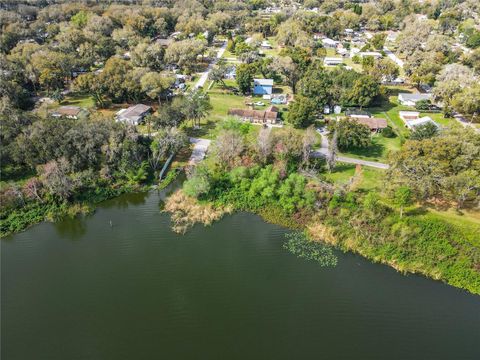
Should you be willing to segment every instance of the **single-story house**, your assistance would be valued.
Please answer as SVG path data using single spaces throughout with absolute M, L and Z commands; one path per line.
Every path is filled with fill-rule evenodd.
M 428 123 L 432 123 L 434 125 L 438 128 L 439 128 L 439 125 L 429 117 L 427 116 L 424 117 L 410 120 L 405 120 L 406 127 L 412 130 L 416 127 L 419 126 L 424 125 Z
M 137 125 L 143 120 L 145 116 L 151 112 L 152 108 L 149 106 L 142 104 L 137 104 L 126 109 L 119 110 L 116 114 L 116 122 L 122 122 L 133 125 Z
M 335 66 L 343 63 L 343 58 L 339 57 L 325 57 L 324 60 L 324 65 L 329 66 Z
M 431 93 L 432 89 L 432 87 L 428 84 L 420 84 L 419 88 L 421 89 L 419 90 L 425 93 Z
M 412 120 L 420 118 L 419 117 L 420 113 L 416 111 L 399 111 L 399 116 L 404 122 L 408 120 Z
M 398 95 L 398 99 L 400 103 L 400 104 L 408 106 L 415 106 L 418 101 L 426 100 L 430 100 L 432 96 L 431 94 L 421 94 L 419 93 L 415 94 L 405 93 L 401 93 Z
M 274 124 L 277 122 L 278 114 L 278 110 L 275 106 L 271 106 L 264 110 L 257 110 L 243 109 L 233 108 L 228 110 L 228 115 L 239 117 L 243 120 L 255 123 L 266 124 Z
M 254 79 L 254 88 L 253 93 L 256 95 L 272 94 L 273 90 L 273 79 Z
M 61 118 L 63 117 L 71 119 L 76 119 L 88 116 L 88 111 L 80 107 L 76 106 L 62 106 L 57 109 L 53 111 L 50 115 L 54 117 Z
M 352 118 L 371 118 L 371 114 L 368 112 L 364 110 L 356 109 L 348 109 L 345 111 L 345 115 Z
M 355 117 L 357 118 L 352 118 L 352 120 L 358 123 L 365 125 L 369 127 L 371 131 L 376 132 L 381 130 L 387 127 L 387 121 L 386 119 L 378 118 L 363 118 Z
M 322 45 L 326 48 L 335 48 L 337 46 L 338 42 L 329 38 L 325 38 L 320 41 L 322 41 Z
M 381 53 L 377 52 L 372 52 L 366 51 L 368 52 L 359 52 L 359 56 L 363 58 L 364 57 L 370 56 L 376 59 L 382 58 L 384 56 Z

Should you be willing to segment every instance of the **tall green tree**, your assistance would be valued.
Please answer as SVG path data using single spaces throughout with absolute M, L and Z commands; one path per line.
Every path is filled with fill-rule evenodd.
M 246 94 L 250 92 L 252 88 L 253 78 L 256 68 L 251 64 L 241 64 L 237 66 L 236 73 L 236 80 L 240 93 Z

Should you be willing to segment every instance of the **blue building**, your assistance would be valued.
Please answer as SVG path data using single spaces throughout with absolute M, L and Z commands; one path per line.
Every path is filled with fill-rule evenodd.
M 253 91 L 254 95 L 270 95 L 272 94 L 273 86 L 273 79 L 254 79 L 254 89 Z

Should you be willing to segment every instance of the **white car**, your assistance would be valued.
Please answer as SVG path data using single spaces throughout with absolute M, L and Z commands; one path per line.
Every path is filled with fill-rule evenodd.
M 266 104 L 260 101 L 257 102 L 255 102 L 254 105 L 259 106 L 263 106 Z

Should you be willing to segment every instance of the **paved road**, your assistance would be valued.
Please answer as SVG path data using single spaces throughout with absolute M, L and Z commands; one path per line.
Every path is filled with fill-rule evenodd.
M 388 169 L 389 165 L 388 164 L 370 161 L 353 158 L 349 157 L 341 156 L 337 156 L 337 161 L 346 163 L 357 164 L 382 169 Z M 314 157 L 325 157 L 328 153 L 328 148 L 329 144 L 326 132 L 322 133 L 317 130 L 317 131 L 321 136 L 322 140 L 320 149 L 313 152 L 312 155 Z
M 211 140 L 206 139 L 194 138 L 190 137 L 192 138 L 189 138 L 190 143 L 194 144 L 194 146 L 192 154 L 189 160 L 189 165 L 196 165 L 205 158 L 206 152 L 211 143 Z
M 216 57 L 210 64 L 205 72 L 204 71 L 195 85 L 195 88 L 203 87 L 208 78 L 208 75 L 212 68 L 218 60 L 219 59 L 223 56 L 223 54 L 226 49 L 227 43 L 225 42 L 219 50 Z
M 386 169 L 385 170 L 389 168 L 388 164 L 369 161 L 354 158 L 341 156 L 337 156 L 336 161 L 340 162 L 353 164 L 357 164 L 370 167 L 382 169 Z M 326 153 L 328 152 L 323 149 L 313 151 L 312 156 L 315 157 L 324 157 L 328 154 Z
M 386 55 L 400 67 L 403 68 L 404 64 L 404 62 L 400 59 L 390 50 L 386 47 L 383 48 L 383 49 Z
M 189 165 L 195 165 L 204 159 L 207 151 L 211 143 L 211 140 L 191 137 L 189 139 L 190 143 L 194 144 L 194 148 L 191 156 L 189 160 Z M 341 156 L 337 156 L 337 161 L 346 163 L 357 164 L 382 169 L 388 169 L 390 165 L 383 163 L 369 161 L 353 158 Z M 318 150 L 312 152 L 312 157 L 325 157 L 328 152 L 328 141 L 327 137 L 321 134 L 322 138 L 322 147 Z

